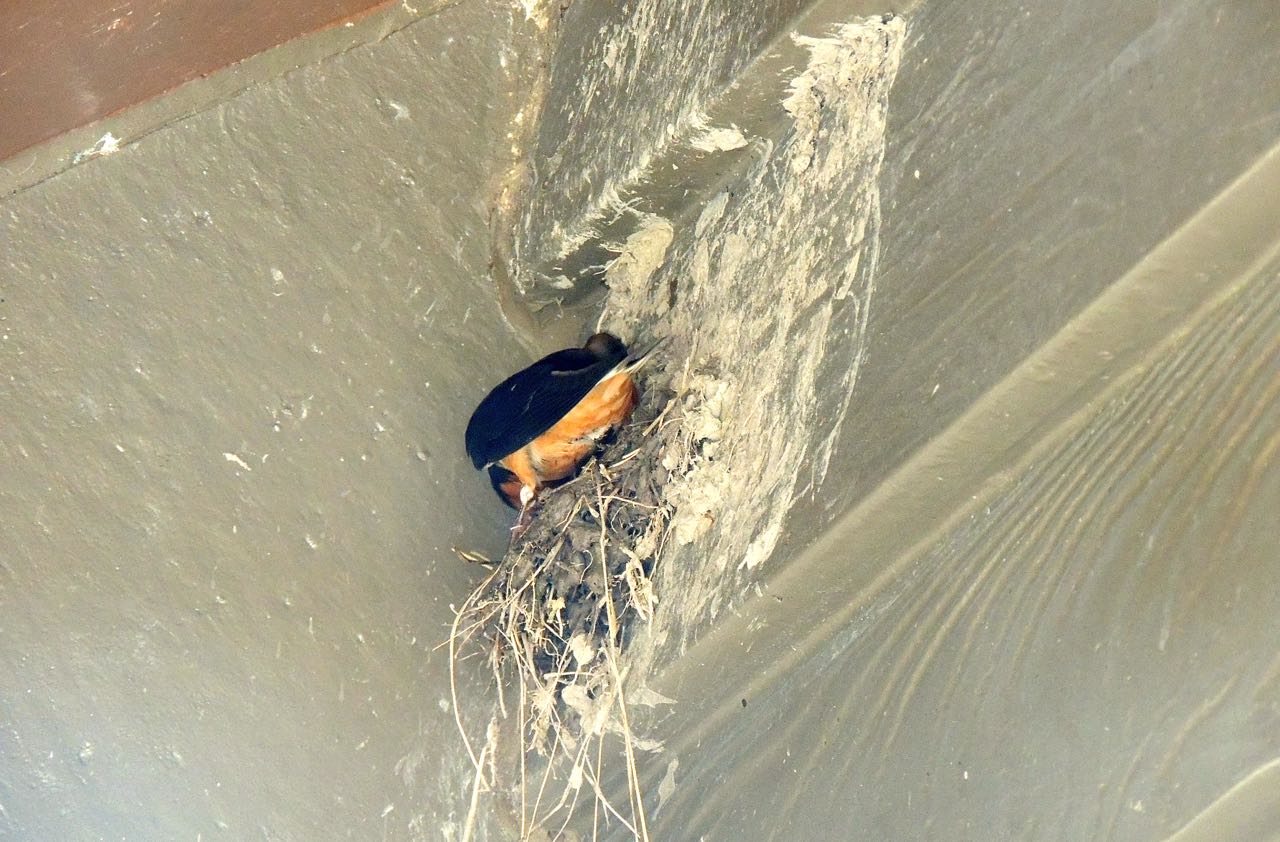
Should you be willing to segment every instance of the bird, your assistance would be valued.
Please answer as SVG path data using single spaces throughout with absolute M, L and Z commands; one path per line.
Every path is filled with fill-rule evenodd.
M 564 349 L 548 355 L 504 380 L 490 391 L 473 412 L 465 432 L 466 452 L 477 470 L 487 470 L 493 489 L 506 504 L 520 511 L 522 520 L 532 501 L 545 487 L 571 477 L 595 450 L 601 440 L 627 420 L 639 400 L 633 375 L 661 343 L 655 342 L 640 353 L 629 353 L 626 345 L 615 335 L 602 331 L 591 336 L 582 347 Z

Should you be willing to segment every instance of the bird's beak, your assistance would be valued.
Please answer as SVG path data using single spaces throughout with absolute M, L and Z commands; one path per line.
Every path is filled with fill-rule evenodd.
M 629 354 L 627 359 L 622 368 L 628 372 L 636 370 L 644 364 L 658 348 L 666 342 L 667 337 L 662 337 L 652 342 L 641 351 Z

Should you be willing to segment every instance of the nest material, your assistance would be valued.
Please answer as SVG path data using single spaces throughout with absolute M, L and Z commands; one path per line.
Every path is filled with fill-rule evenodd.
M 449 645 L 453 660 L 479 650 L 495 673 L 500 712 L 510 714 L 504 686 L 510 672 L 518 678 L 522 816 L 528 812 L 532 827 L 564 807 L 570 812 L 585 778 L 601 803 L 596 759 L 587 749 L 592 739 L 614 731 L 623 737 L 629 770 L 634 770 L 633 746 L 646 747 L 631 736 L 621 689 L 624 672 L 618 658 L 634 619 L 651 620 L 657 600 L 651 582 L 653 567 L 669 534 L 674 510 L 662 495 L 672 459 L 666 455 L 677 442 L 663 432 L 678 401 L 670 391 L 651 386 L 644 393 L 629 423 L 572 480 L 540 496 L 530 524 L 459 609 Z M 559 763 L 568 782 L 558 805 L 539 807 L 548 777 L 530 787 L 525 780 L 525 755 L 532 752 L 545 758 L 545 776 Z M 605 802 L 605 810 L 643 839 L 645 835 L 638 789 L 633 794 L 631 820 Z M 478 754 L 467 744 L 480 781 L 490 745 Z
M 664 418 L 670 395 L 647 392 L 627 425 L 570 481 L 545 493 L 536 505 L 529 528 L 513 541 L 508 551 L 463 607 L 460 626 L 482 647 L 496 673 L 511 664 L 537 697 L 548 694 L 563 696 L 565 688 L 578 687 L 594 698 L 603 687 L 604 652 L 624 646 L 627 626 L 632 617 L 651 618 L 656 599 L 649 579 L 672 513 L 661 495 L 660 440 L 655 433 Z M 533 746 L 546 754 L 546 722 L 534 719 Z M 569 701 L 580 701 L 580 692 L 569 691 Z M 550 713 L 546 700 L 540 700 L 544 716 Z

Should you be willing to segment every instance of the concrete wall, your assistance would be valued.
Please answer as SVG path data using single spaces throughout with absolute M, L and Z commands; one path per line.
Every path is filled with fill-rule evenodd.
M 830 0 L 816 3 L 570 5 L 525 4 L 552 36 L 536 100 L 510 103 L 524 8 L 463 3 L 388 38 L 279 79 L 6 199 L 0 207 L 0 449 L 0 667 L 0 829 L 17 838 L 457 838 L 469 803 L 471 769 L 456 740 L 440 640 L 476 575 L 449 547 L 500 551 L 507 519 L 457 444 L 474 399 L 545 337 L 514 335 L 488 276 L 490 185 L 514 170 L 527 191 L 504 209 L 497 248 L 534 306 L 608 292 L 602 321 L 627 336 L 667 335 L 667 363 L 647 375 L 686 388 L 679 423 L 698 426 L 700 460 L 669 486 L 682 532 L 658 560 L 659 616 L 633 643 L 631 681 L 675 702 L 633 710 L 636 732 L 665 742 L 639 762 L 654 838 L 1243 839 L 1274 837 L 1277 685 L 1275 556 L 1278 288 L 1280 19 L 1269 2 L 1078 2 L 1043 10 L 1001 0 L 924 2 L 909 8 Z M 513 170 L 511 121 L 529 105 L 529 159 Z M 617 763 L 603 783 L 617 805 L 628 801 Z M 463 663 L 470 697 L 486 691 L 478 664 Z M 497 839 L 505 799 L 482 799 Z M 580 330 L 588 307 L 548 311 Z
M 501 64 L 514 36 L 508 8 L 471 3 L 267 84 L 8 198 L 0 206 L 0 672 L 0 834 L 8 839 L 438 839 L 466 813 L 468 765 L 456 739 L 443 650 L 452 611 L 477 571 L 454 556 L 451 545 L 496 554 L 505 544 L 505 511 L 464 458 L 461 433 L 486 378 L 523 360 L 487 282 L 489 182 L 501 167 L 511 82 Z
M 968 406 L 1273 145 L 1280 134 L 1280 87 L 1271 81 L 1280 65 L 1280 19 L 1272 2 L 1187 2 L 1071 3 L 1048 11 L 1006 3 L 925 3 L 911 18 L 911 37 L 890 108 L 885 170 L 886 230 L 868 365 L 847 421 L 825 496 L 827 512 L 841 512 L 874 487 L 906 456 L 953 421 Z
M 1274 796 L 1274 594 L 1275 449 L 1277 184 L 1274 164 L 1251 170 L 1280 140 L 1280 20 L 1271 3 L 1074 3 L 1052 8 L 936 1 L 905 9 L 906 37 L 885 104 L 882 161 L 869 188 L 844 181 L 863 159 L 851 155 L 815 188 L 804 173 L 874 143 L 877 51 L 834 33 L 834 24 L 884 9 L 859 3 L 818 2 L 789 27 L 813 41 L 783 39 L 676 121 L 642 166 L 613 186 L 614 216 L 570 245 L 571 253 L 623 255 L 608 272 L 604 323 L 626 333 L 669 335 L 671 385 L 693 383 L 681 408 L 694 423 L 714 421 L 715 455 L 670 486 L 676 503 L 705 509 L 705 528 L 686 546 L 673 539 L 659 560 L 659 615 L 633 648 L 635 685 L 676 701 L 632 716 L 641 736 L 666 742 L 641 763 L 656 838 L 1168 838 L 1266 838 L 1280 811 Z M 553 157 L 556 171 L 591 172 L 617 153 L 612 115 L 580 108 L 583 89 L 610 102 L 613 72 L 607 64 L 551 90 L 545 115 L 581 158 Z M 638 17 L 600 53 L 647 42 L 686 44 L 716 66 L 725 60 L 692 20 L 675 34 Z M 704 126 L 744 130 L 732 150 L 694 151 Z M 586 197 L 561 209 L 560 220 L 591 218 Z M 817 110 L 794 109 L 796 91 L 818 94 Z M 626 803 L 621 771 L 609 792 Z
M 511 221 L 515 255 L 514 280 L 531 302 L 542 303 L 554 298 L 579 298 L 599 277 L 599 267 L 585 278 L 566 268 L 564 259 L 599 232 L 603 222 L 617 214 L 618 193 L 631 187 L 704 110 L 807 3 L 802 0 L 766 0 L 746 4 L 725 0 L 683 4 L 656 0 L 631 0 L 621 3 L 576 3 L 569 5 L 556 29 L 546 80 L 548 94 L 539 111 L 526 186 L 526 202 Z

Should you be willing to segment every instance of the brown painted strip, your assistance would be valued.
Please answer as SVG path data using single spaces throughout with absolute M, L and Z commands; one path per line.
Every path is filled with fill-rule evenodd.
M 0 161 L 57 135 L 114 113 L 303 34 L 333 26 L 391 4 L 393 0 L 0 0 Z

